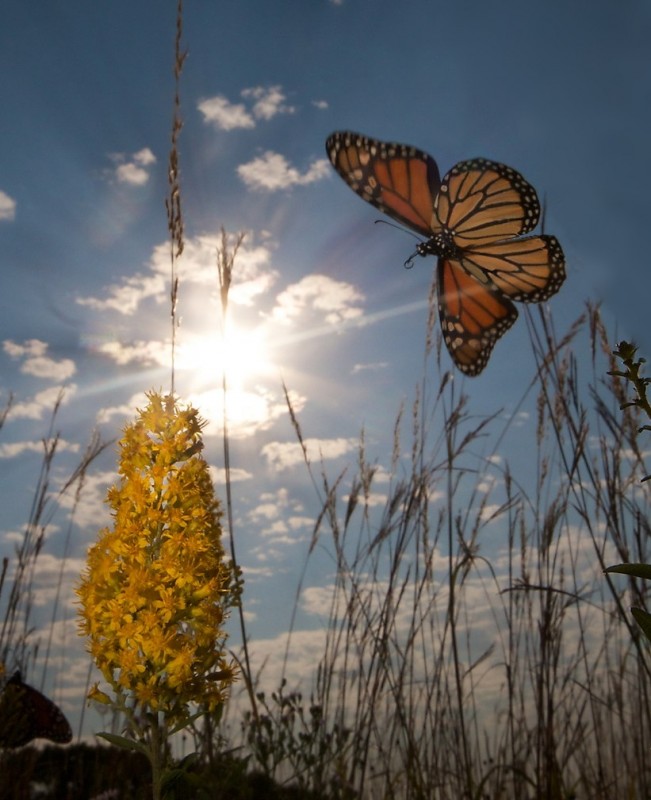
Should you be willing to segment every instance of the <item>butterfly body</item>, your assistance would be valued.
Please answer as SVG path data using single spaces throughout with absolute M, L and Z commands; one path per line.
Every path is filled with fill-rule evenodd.
M 441 179 L 437 164 L 428 153 L 407 145 L 383 142 L 351 132 L 336 132 L 326 140 L 326 151 L 337 172 L 357 194 L 383 212 L 425 237 L 404 265 L 409 266 L 415 256 L 436 256 L 439 314 L 444 341 L 456 366 L 467 375 L 478 375 L 485 367 L 496 342 L 517 319 L 517 310 L 511 301 L 538 302 L 546 300 L 558 290 L 565 279 L 564 256 L 557 238 L 547 235 L 522 236 L 534 230 L 540 217 L 540 207 L 535 190 L 518 171 L 501 163 L 479 158 L 459 162 Z
M 454 241 L 453 235 L 450 232 L 444 231 L 434 235 L 424 242 L 418 244 L 416 250 L 416 254 L 424 257 L 431 255 L 438 257 L 451 258 L 458 258 L 460 251 Z M 410 263 L 408 258 L 406 265 Z
M 72 732 L 69 724 L 62 711 L 49 699 L 29 685 L 24 683 L 18 671 L 7 682 L 0 696 L 0 747 L 16 748 L 24 745 L 37 738 L 45 738 L 58 743 L 69 743 L 72 738 Z

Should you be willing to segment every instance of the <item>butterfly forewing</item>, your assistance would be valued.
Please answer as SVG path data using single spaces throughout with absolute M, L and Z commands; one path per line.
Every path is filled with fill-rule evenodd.
M 517 318 L 517 311 L 511 302 L 499 292 L 488 279 L 481 283 L 454 260 L 439 259 L 437 270 L 439 316 L 445 344 L 454 362 L 461 371 L 471 376 L 478 375 L 486 366 L 495 343 L 513 324 Z
M 533 230 L 538 223 L 540 208 L 535 190 L 516 170 L 499 163 L 479 158 L 457 163 L 444 177 L 435 205 L 436 215 L 442 227 L 450 233 L 457 247 L 467 248 L 515 237 Z
M 7 683 L 0 697 L 0 747 L 18 748 L 37 738 L 45 738 L 58 743 L 69 743 L 73 737 L 69 723 L 60 709 L 50 700 L 28 684 L 23 683 L 19 673 L 16 673 Z
M 435 161 L 426 153 L 410 146 L 394 143 L 386 143 L 351 132 L 337 132 L 326 140 L 326 150 L 331 162 L 339 174 L 357 194 L 383 212 L 427 237 L 432 234 L 434 200 L 440 185 L 439 171 Z

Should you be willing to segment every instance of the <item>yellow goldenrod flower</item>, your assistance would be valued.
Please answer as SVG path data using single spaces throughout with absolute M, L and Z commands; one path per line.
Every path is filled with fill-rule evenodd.
M 92 701 L 97 702 L 104 705 L 110 705 L 111 701 L 110 697 L 105 693 L 99 689 L 98 683 L 95 683 L 91 688 L 88 694 L 88 701 Z
M 98 542 L 91 547 L 79 589 L 81 633 L 89 638 L 89 650 L 106 680 L 120 698 L 131 698 L 144 712 L 161 711 L 170 727 L 189 717 L 188 704 L 197 703 L 213 709 L 224 700 L 226 691 L 234 679 L 234 667 L 226 661 L 224 622 L 229 608 L 237 601 L 237 580 L 225 559 L 221 538 L 220 510 L 205 461 L 200 455 L 202 422 L 194 408 L 179 408 L 172 398 L 151 392 L 148 405 L 126 429 L 120 442 L 119 483 L 110 489 L 106 498 L 112 510 L 113 526 L 100 531 Z M 91 697 L 107 697 L 94 686 Z

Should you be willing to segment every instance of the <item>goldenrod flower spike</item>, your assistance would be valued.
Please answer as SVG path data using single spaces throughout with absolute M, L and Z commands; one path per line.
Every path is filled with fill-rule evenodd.
M 224 622 L 229 608 L 238 601 L 239 581 L 225 560 L 221 538 L 220 509 L 205 460 L 200 456 L 202 422 L 195 408 L 179 408 L 172 397 L 150 392 L 146 409 L 139 411 L 137 420 L 126 427 L 120 443 L 119 482 L 109 490 L 107 500 L 112 510 L 113 527 L 101 529 L 98 540 L 88 551 L 87 564 L 79 588 L 81 633 L 89 637 L 88 648 L 105 679 L 116 695 L 115 706 L 126 712 L 130 723 L 128 733 L 143 741 L 159 741 L 165 730 L 177 728 L 190 718 L 189 704 L 198 704 L 210 711 L 221 705 L 234 678 L 234 665 L 226 658 Z M 104 703 L 105 694 L 94 688 L 90 695 Z M 142 725 L 143 718 L 156 727 L 156 734 Z

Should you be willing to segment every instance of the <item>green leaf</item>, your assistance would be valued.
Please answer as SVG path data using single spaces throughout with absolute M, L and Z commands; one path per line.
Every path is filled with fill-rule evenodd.
M 161 780 L 161 788 L 163 796 L 174 796 L 174 791 L 175 787 L 183 778 L 191 767 L 199 762 L 199 755 L 193 752 L 183 758 L 176 767 L 164 771 Z
M 646 638 L 651 642 L 651 615 L 641 609 L 632 606 L 631 611 L 634 618 L 642 630 Z
M 189 726 L 196 720 L 204 715 L 205 711 L 198 711 L 196 713 L 183 718 L 179 723 L 170 729 L 168 735 L 171 736 Z
M 179 763 L 177 768 L 186 772 L 188 768 L 199 762 L 199 753 L 194 752 L 185 756 Z
M 142 753 L 149 758 L 149 749 L 144 745 L 131 739 L 118 735 L 107 733 L 99 733 L 98 736 L 106 740 L 117 747 Z
M 616 573 L 625 574 L 645 579 L 651 579 L 651 565 L 642 563 L 635 563 L 633 564 L 622 564 L 609 567 L 604 571 L 607 573 Z

